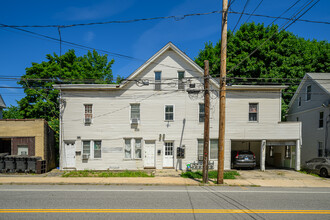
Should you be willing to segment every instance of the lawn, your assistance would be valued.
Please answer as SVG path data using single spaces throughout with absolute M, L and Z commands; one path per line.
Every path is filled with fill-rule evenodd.
M 186 171 L 188 172 L 183 172 L 181 175 L 181 177 L 185 178 L 202 179 L 203 176 L 202 171 L 196 171 L 194 172 L 190 171 Z M 239 173 L 236 171 L 224 171 L 224 179 L 236 179 L 235 175 L 236 176 L 239 176 Z M 208 174 L 209 179 L 217 179 L 217 176 L 218 172 L 216 171 L 209 171 Z
M 124 171 L 120 172 L 104 171 L 103 171 L 83 170 L 81 171 L 69 171 L 63 174 L 62 177 L 154 177 L 153 174 L 148 174 L 147 172 L 139 171 Z

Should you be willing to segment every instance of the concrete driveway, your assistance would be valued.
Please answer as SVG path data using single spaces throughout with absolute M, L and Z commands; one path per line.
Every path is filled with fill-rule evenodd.
M 269 169 L 265 171 L 255 170 L 238 170 L 240 176 L 238 176 L 236 180 L 226 180 L 226 183 L 232 185 L 247 185 L 266 186 L 289 187 L 330 187 L 330 178 L 323 178 L 302 173 L 292 170 L 273 169 Z

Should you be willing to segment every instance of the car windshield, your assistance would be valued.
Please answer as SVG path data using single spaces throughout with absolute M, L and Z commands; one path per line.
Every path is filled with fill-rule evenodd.
M 254 154 L 250 151 L 239 151 L 239 154 Z

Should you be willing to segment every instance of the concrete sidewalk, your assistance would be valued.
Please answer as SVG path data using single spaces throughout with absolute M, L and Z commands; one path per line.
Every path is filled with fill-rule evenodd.
M 71 185 L 78 184 L 120 185 L 201 185 L 200 180 L 195 180 L 186 178 L 182 178 L 176 172 L 171 176 L 167 176 L 162 173 L 161 175 L 153 177 L 112 177 L 108 178 L 92 177 L 61 177 L 60 175 L 56 176 L 20 175 L 0 175 L 0 184 L 69 184 Z M 241 174 L 235 180 L 224 180 L 224 185 L 237 186 L 256 186 L 279 187 L 330 187 L 330 178 L 322 178 L 289 170 L 270 170 L 263 172 L 256 170 L 244 170 L 242 171 L 237 171 Z M 211 183 L 209 184 L 213 185 L 215 184 Z

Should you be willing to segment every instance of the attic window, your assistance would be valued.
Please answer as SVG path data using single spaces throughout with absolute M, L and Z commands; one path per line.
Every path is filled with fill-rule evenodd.
M 311 99 L 311 85 L 308 85 L 306 88 L 306 101 L 312 100 Z
M 155 72 L 155 89 L 156 91 L 160 91 L 161 89 L 161 73 L 162 72 L 159 71 Z

